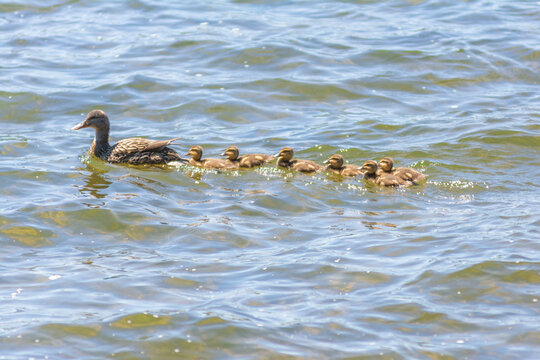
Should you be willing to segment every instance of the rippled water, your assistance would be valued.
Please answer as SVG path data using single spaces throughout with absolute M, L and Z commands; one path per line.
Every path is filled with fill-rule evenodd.
M 540 288 L 540 96 L 540 3 L 533 1 L 219 1 L 172 4 L 159 1 L 30 1 L 0 3 L 0 176 L 2 205 L 0 209 L 0 359 L 97 359 L 236 358 L 257 359 L 344 358 L 365 359 L 533 359 L 540 350 L 539 310 Z M 85 155 L 93 136 L 92 130 L 68 131 L 92 108 L 105 109 L 112 121 L 112 139 L 139 136 L 161 139 L 183 137 L 174 148 L 184 154 L 191 145 L 202 144 L 206 155 L 216 157 L 231 143 L 245 152 L 276 153 L 282 146 L 294 146 L 297 156 L 321 162 L 337 151 L 353 164 L 392 155 L 398 166 L 411 166 L 429 175 L 427 183 L 407 189 L 380 189 L 357 179 L 342 179 L 324 174 L 306 176 L 267 167 L 251 171 L 219 172 L 182 167 L 132 167 L 107 164 Z

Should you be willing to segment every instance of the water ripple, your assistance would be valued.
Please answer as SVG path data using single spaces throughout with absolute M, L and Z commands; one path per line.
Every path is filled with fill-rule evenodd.
M 374 1 L 214 1 L 210 3 L 165 3 L 148 0 L 114 3 L 59 0 L 49 3 L 11 1 L 0 4 L 1 96 L 0 172 L 3 205 L 0 214 L 2 329 L 0 336 L 1 358 L 176 358 L 310 358 L 409 359 L 424 358 L 532 358 L 538 351 L 537 310 L 540 275 L 538 218 L 539 132 L 537 107 L 539 12 L 536 2 Z M 87 155 L 93 131 L 68 131 L 93 108 L 103 108 L 111 117 L 111 142 L 127 137 L 182 138 L 173 146 L 180 154 L 196 143 L 204 146 L 205 156 L 216 157 L 233 143 L 244 153 L 276 153 L 283 146 L 293 146 L 297 157 L 322 162 L 338 152 L 352 165 L 391 155 L 398 166 L 410 166 L 428 175 L 426 183 L 406 189 L 381 188 L 357 178 L 347 179 L 324 173 L 308 176 L 275 168 L 275 162 L 255 170 L 221 172 L 188 166 L 137 167 L 108 164 Z

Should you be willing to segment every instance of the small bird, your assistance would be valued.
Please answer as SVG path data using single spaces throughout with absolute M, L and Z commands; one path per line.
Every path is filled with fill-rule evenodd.
M 239 151 L 238 147 L 234 146 L 229 146 L 222 154 L 222 156 L 227 156 L 227 163 L 234 167 L 248 168 L 260 166 L 274 159 L 274 156 L 270 155 L 260 154 L 250 154 L 239 156 Z
M 345 176 L 353 177 L 361 174 L 360 167 L 353 165 L 344 165 L 344 159 L 342 155 L 338 154 L 333 154 L 325 163 L 329 165 L 327 165 L 326 170 L 330 172 Z
M 364 175 L 364 179 L 371 181 L 381 186 L 401 186 L 399 185 L 409 186 L 408 182 L 406 182 L 390 174 L 377 175 L 378 166 L 376 161 L 370 160 L 364 163 L 361 169 Z
M 310 160 L 292 159 L 295 151 L 290 147 L 285 147 L 276 155 L 277 159 L 277 167 L 282 167 L 305 173 L 311 173 L 315 172 L 320 171 L 324 168 L 323 166 L 314 162 Z
M 222 170 L 226 169 L 230 169 L 235 168 L 227 164 L 226 160 L 223 159 L 211 158 L 202 159 L 203 149 L 201 146 L 195 145 L 197 146 L 192 146 L 189 150 L 185 155 L 192 157 L 188 160 L 190 165 L 197 166 L 209 169 L 215 169 Z
M 95 131 L 95 137 L 88 153 L 111 163 L 124 163 L 136 165 L 147 164 L 166 164 L 174 161 L 184 163 L 188 161 L 182 158 L 175 150 L 166 147 L 180 138 L 176 138 L 165 140 L 151 140 L 143 138 L 129 138 L 120 140 L 115 144 L 111 146 L 108 141 L 109 137 L 110 125 L 109 119 L 105 112 L 101 110 L 92 110 L 87 115 L 83 122 L 73 127 L 71 130 L 78 130 L 83 128 L 92 127 Z
M 393 166 L 394 164 L 393 159 L 389 157 L 383 157 L 379 163 L 379 174 L 390 174 L 402 180 L 411 182 L 412 184 L 416 184 L 425 180 L 426 176 L 423 174 L 411 168 L 403 167 L 394 168 Z

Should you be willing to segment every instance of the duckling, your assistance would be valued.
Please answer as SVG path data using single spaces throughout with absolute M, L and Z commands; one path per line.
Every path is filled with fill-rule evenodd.
M 181 158 L 177 152 L 167 146 L 180 138 L 176 138 L 165 140 L 151 140 L 143 138 L 129 138 L 120 140 L 115 144 L 111 146 L 108 141 L 109 137 L 110 124 L 109 119 L 104 111 L 95 109 L 89 112 L 83 122 L 73 127 L 71 130 L 78 130 L 83 128 L 92 127 L 95 131 L 95 137 L 88 153 L 110 163 L 124 163 L 136 165 L 147 164 L 166 164 L 173 161 L 177 162 L 186 163 L 186 159 Z
M 274 156 L 262 154 L 251 154 L 243 155 L 239 157 L 239 151 L 238 147 L 234 146 L 229 146 L 224 152 L 221 156 L 227 156 L 226 162 L 232 167 L 250 168 L 260 166 L 274 159 Z
M 290 147 L 284 147 L 276 156 L 278 157 L 277 162 L 277 167 L 282 167 L 305 173 L 311 173 L 321 171 L 324 167 L 321 165 L 309 160 L 292 159 L 294 154 L 294 150 Z
M 231 168 L 224 159 L 210 158 L 202 159 L 203 148 L 197 145 L 191 147 L 189 151 L 185 154 L 191 156 L 189 160 L 189 165 L 197 166 L 209 169 L 216 169 L 221 170 Z
M 344 165 L 344 159 L 342 155 L 338 154 L 333 154 L 326 162 L 328 165 L 326 168 L 327 171 L 335 173 L 344 176 L 348 176 L 353 177 L 361 174 L 360 167 L 353 165 Z
M 416 184 L 422 181 L 427 177 L 423 174 L 411 168 L 403 167 L 393 168 L 394 163 L 392 158 L 388 157 L 383 157 L 379 163 L 380 170 L 379 174 L 390 174 L 406 181 Z
M 363 173 L 365 179 L 373 182 L 378 185 L 385 186 L 395 186 L 406 185 L 404 181 L 390 174 L 377 175 L 378 166 L 376 161 L 370 160 L 364 163 L 361 169 Z

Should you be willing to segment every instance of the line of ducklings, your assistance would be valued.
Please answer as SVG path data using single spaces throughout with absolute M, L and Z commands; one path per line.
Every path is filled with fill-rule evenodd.
M 240 156 L 238 146 L 229 146 L 221 155 L 227 158 L 202 158 L 203 150 L 201 146 L 197 145 L 190 148 L 186 155 L 192 157 L 187 161 L 191 165 L 209 169 L 224 170 L 232 170 L 242 168 L 251 168 L 261 166 L 277 158 L 276 164 L 277 168 L 284 168 L 308 174 L 325 171 L 348 177 L 353 177 L 361 175 L 367 180 L 381 186 L 409 186 L 417 184 L 425 180 L 425 175 L 411 168 L 401 167 L 394 168 L 393 158 L 385 157 L 378 163 L 373 160 L 366 161 L 362 167 L 344 163 L 344 157 L 340 154 L 334 154 L 322 165 L 310 160 L 294 158 L 294 150 L 290 147 L 284 147 L 277 155 L 255 154 L 248 154 Z
M 71 129 L 76 130 L 89 127 L 95 129 L 95 136 L 88 153 L 110 163 L 120 163 L 136 165 L 150 164 L 188 163 L 194 166 L 210 169 L 229 170 L 262 166 L 277 157 L 276 166 L 304 173 L 312 173 L 326 171 L 344 176 L 351 177 L 362 175 L 367 180 L 382 186 L 410 186 L 425 180 L 425 175 L 413 169 L 400 167 L 394 168 L 393 160 L 386 156 L 378 163 L 372 160 L 367 161 L 360 167 L 353 165 L 345 165 L 343 156 L 339 154 L 334 154 L 325 162 L 326 166 L 322 165 L 310 160 L 294 159 L 294 150 L 290 147 L 284 147 L 277 155 L 249 154 L 240 156 L 239 149 L 235 146 L 228 147 L 222 155 L 225 159 L 211 158 L 202 158 L 203 148 L 199 145 L 191 147 L 186 155 L 191 156 L 189 160 L 184 159 L 174 150 L 167 146 L 179 138 L 164 140 L 153 140 L 142 138 L 131 138 L 119 140 L 116 144 L 110 145 L 108 141 L 110 125 L 108 116 L 101 110 L 92 110 L 81 123 Z

